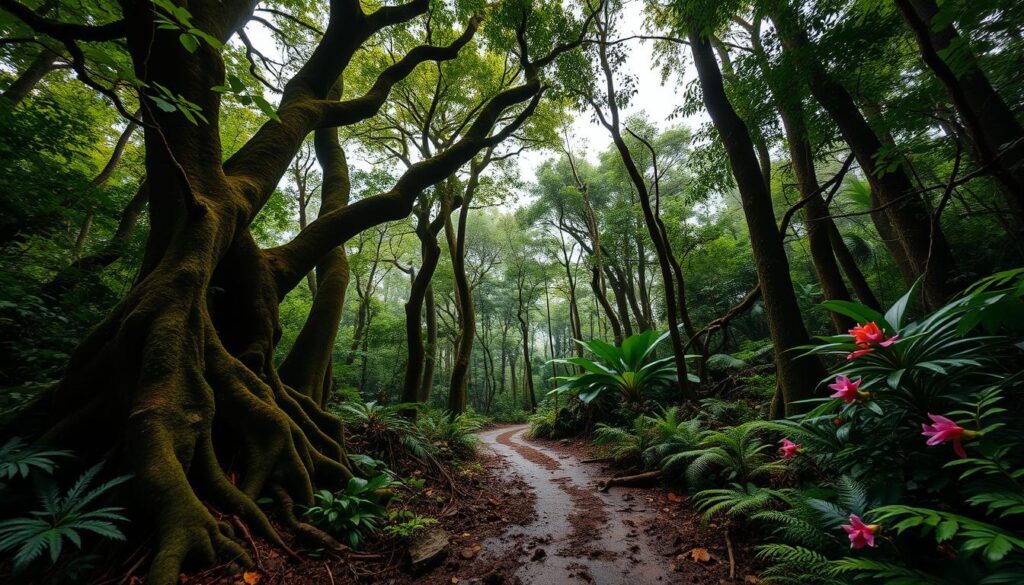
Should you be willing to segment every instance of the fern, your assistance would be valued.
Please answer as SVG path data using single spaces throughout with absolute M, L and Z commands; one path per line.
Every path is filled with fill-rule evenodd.
M 28 445 L 21 437 L 13 437 L 0 447 L 0 480 L 9 480 L 19 476 L 26 479 L 34 468 L 50 475 L 57 466 L 54 459 L 71 456 L 71 452 L 63 450 L 48 450 Z
M 726 479 L 743 483 L 756 479 L 769 477 L 785 470 L 785 465 L 770 455 L 773 446 L 761 441 L 757 435 L 758 427 L 750 422 L 739 426 L 718 430 L 709 430 L 701 434 L 697 449 L 675 453 L 662 461 L 662 469 L 669 475 L 674 475 L 683 463 L 689 462 L 686 468 L 686 478 L 692 484 L 697 484 L 715 472 L 721 473 Z
M 117 524 L 128 520 L 121 514 L 123 507 L 88 508 L 91 503 L 114 487 L 128 481 L 131 476 L 120 476 L 93 488 L 89 488 L 102 468 L 102 463 L 86 471 L 66 493 L 61 495 L 57 486 L 51 481 L 42 485 L 39 495 L 40 509 L 30 512 L 29 516 L 10 519 L 0 522 L 0 552 L 18 549 L 13 558 L 14 570 L 19 573 L 45 552 L 49 553 L 50 563 L 55 564 L 63 551 L 65 539 L 81 549 L 83 532 L 89 532 L 109 539 L 124 540 L 124 536 Z
M 759 487 L 753 484 L 741 484 L 733 483 L 730 488 L 714 489 L 705 490 L 697 493 L 694 497 L 698 509 L 703 512 L 703 518 L 706 523 L 717 513 L 724 512 L 731 517 L 744 517 L 771 507 L 779 502 L 792 502 L 792 495 L 790 491 Z
M 751 515 L 751 519 L 769 527 L 773 534 L 785 542 L 814 549 L 822 549 L 834 543 L 834 536 L 822 529 L 813 510 L 802 502 L 798 502 L 793 508 L 786 510 L 766 510 Z
M 904 565 L 861 557 L 845 557 L 831 562 L 835 575 L 841 575 L 853 573 L 853 578 L 859 580 L 865 580 L 871 583 L 883 583 L 887 585 L 951 585 L 955 583 L 930 574 L 909 568 Z
M 820 553 L 805 547 L 786 544 L 771 543 L 756 547 L 756 557 L 770 564 L 760 575 L 762 582 L 775 585 L 804 585 L 812 583 L 816 585 L 837 585 L 843 582 L 834 576 L 835 572 L 831 562 L 827 557 Z

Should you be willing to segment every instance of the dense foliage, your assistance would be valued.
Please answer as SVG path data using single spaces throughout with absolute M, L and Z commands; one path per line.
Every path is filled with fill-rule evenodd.
M 275 547 L 294 531 L 322 541 L 316 551 L 404 542 L 438 522 L 412 509 L 432 492 L 424 477 L 443 478 L 454 494 L 477 453 L 477 433 L 491 422 L 529 422 L 534 437 L 589 436 L 623 467 L 657 474 L 689 495 L 706 520 L 751 528 L 768 583 L 1012 583 L 1024 580 L 1024 455 L 1021 450 L 1024 372 L 1024 6 L 1011 0 L 780 0 L 366 1 L 147 0 L 134 3 L 0 0 L 0 539 L 0 580 L 87 581 L 146 546 L 147 584 L 168 585 L 188 570 L 251 562 L 249 546 L 223 519 L 234 518 Z

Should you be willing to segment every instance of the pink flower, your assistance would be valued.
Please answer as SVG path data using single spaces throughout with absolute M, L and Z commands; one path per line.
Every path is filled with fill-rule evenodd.
M 928 417 L 933 421 L 932 425 L 922 423 L 922 434 L 928 438 L 926 442 L 928 446 L 935 446 L 945 442 L 952 442 L 955 453 L 962 458 L 966 457 L 966 452 L 963 447 L 962 442 L 963 438 L 971 438 L 976 436 L 977 432 L 969 431 L 958 425 L 953 421 L 943 416 L 928 413 Z
M 859 398 L 865 398 L 869 396 L 867 393 L 858 391 L 862 381 L 862 377 L 852 382 L 846 375 L 840 375 L 836 377 L 835 383 L 829 385 L 828 387 L 836 392 L 829 396 L 832 398 L 839 398 L 848 404 L 853 402 Z
M 881 527 L 877 524 L 869 525 L 865 525 L 857 515 L 851 514 L 849 517 L 850 524 L 841 526 L 844 531 L 848 534 L 852 549 L 860 549 L 866 547 L 876 547 L 874 534 Z
M 781 441 L 782 445 L 780 451 L 783 457 L 787 459 L 794 458 L 798 452 L 802 451 L 802 444 L 797 444 L 785 438 Z

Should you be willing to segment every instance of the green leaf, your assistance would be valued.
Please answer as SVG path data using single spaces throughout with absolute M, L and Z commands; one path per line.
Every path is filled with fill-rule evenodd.
M 187 33 L 183 33 L 179 35 L 179 40 L 186 50 L 190 53 L 195 53 L 199 47 L 199 43 L 197 39 L 194 35 Z

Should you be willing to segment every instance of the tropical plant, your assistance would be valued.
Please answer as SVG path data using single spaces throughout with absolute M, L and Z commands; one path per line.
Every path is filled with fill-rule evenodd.
M 313 524 L 342 539 L 353 548 L 358 548 L 369 533 L 376 532 L 387 517 L 387 511 L 384 503 L 390 496 L 377 493 L 391 484 L 391 479 L 386 475 L 382 474 L 368 479 L 354 477 L 350 478 L 345 489 L 335 493 L 325 490 L 321 490 L 314 494 L 316 504 L 306 509 L 303 517 Z
M 1017 440 L 1022 423 L 1018 396 L 1024 381 L 1019 341 L 1024 329 L 1024 270 L 1014 270 L 987 277 L 947 304 L 911 322 L 906 319 L 913 289 L 883 315 L 853 303 L 829 302 L 827 306 L 860 321 L 848 336 L 829 337 L 814 353 L 846 354 L 830 387 L 835 392 L 805 416 L 792 420 L 757 423 L 761 429 L 774 431 L 803 445 L 792 464 L 821 473 L 846 473 L 835 485 L 835 500 L 804 495 L 791 509 L 762 511 L 752 517 L 770 528 L 782 542 L 759 547 L 759 556 L 774 565 L 761 576 L 770 582 L 785 583 L 788 575 L 815 582 L 952 583 L 1018 583 L 1024 576 L 1024 540 L 1012 526 L 1024 512 L 1024 457 Z M 878 547 L 872 555 L 848 554 L 840 529 L 848 533 L 851 548 Z M 866 482 L 876 487 L 871 493 L 885 494 L 886 506 L 869 497 Z
M 447 452 L 457 458 L 467 459 L 473 456 L 481 439 L 474 434 L 486 424 L 486 419 L 469 411 L 453 416 L 450 412 L 438 410 L 429 410 L 421 413 L 416 423 L 420 433 L 426 438 L 433 447 L 443 452 Z
M 642 455 L 651 445 L 653 437 L 651 430 L 651 422 L 648 417 L 641 415 L 634 418 L 631 429 L 598 424 L 595 429 L 593 441 L 593 445 L 609 447 L 609 452 L 616 462 L 623 462 L 628 461 L 632 462 L 639 461 Z
M 16 550 L 12 559 L 15 572 L 19 574 L 46 551 L 52 564 L 56 564 L 64 549 L 66 540 L 81 550 L 84 531 L 107 539 L 125 540 L 119 524 L 129 521 L 121 513 L 125 508 L 115 506 L 93 507 L 94 502 L 113 488 L 128 481 L 132 476 L 126 475 L 116 477 L 95 487 L 91 487 L 103 467 L 102 462 L 84 472 L 67 492 L 62 495 L 56 483 L 51 479 L 41 480 L 38 494 L 40 507 L 25 516 L 0 521 L 0 552 Z
M 575 341 L 598 358 L 596 361 L 582 357 L 577 357 L 553 360 L 551 362 L 575 366 L 583 370 L 580 374 L 554 378 L 562 384 L 548 394 L 575 393 L 583 403 L 589 403 L 607 391 L 617 392 L 628 404 L 640 405 L 645 395 L 652 389 L 659 386 L 668 386 L 678 381 L 672 356 L 659 359 L 649 359 L 657 347 L 670 334 L 648 331 L 625 338 L 619 348 L 596 338 L 588 342 Z M 688 374 L 689 380 L 697 384 L 700 380 L 695 375 Z
M 643 459 L 646 467 L 657 467 L 669 456 L 677 453 L 693 450 L 699 441 L 704 424 L 700 418 L 682 419 L 680 407 L 672 407 L 648 418 L 651 423 L 650 432 L 653 436 L 648 447 L 643 452 Z
M 426 458 L 431 450 L 431 445 L 415 422 L 406 414 L 411 411 L 416 412 L 422 405 L 410 404 L 380 405 L 375 401 L 364 402 L 356 400 L 349 400 L 335 407 L 335 412 L 341 417 L 349 431 L 362 438 L 373 453 L 381 457 L 392 458 L 396 447 L 401 447 L 413 455 L 421 459 Z
M 752 483 L 732 483 L 728 488 L 717 488 L 700 491 L 693 496 L 698 509 L 702 511 L 704 520 L 708 522 L 716 513 L 723 512 L 731 517 L 746 517 L 767 509 L 782 503 L 790 503 L 792 499 L 792 490 L 778 489 L 758 486 Z
M 674 453 L 666 457 L 661 463 L 662 468 L 668 475 L 678 475 L 679 470 L 685 466 L 685 475 L 690 485 L 699 485 L 714 474 L 727 481 L 733 481 L 744 484 L 757 479 L 764 479 L 784 471 L 787 467 L 772 455 L 773 446 L 762 441 L 759 435 L 759 427 L 753 423 L 747 423 L 739 426 L 705 431 L 700 435 L 695 449 Z
M 50 475 L 58 465 L 54 459 L 72 457 L 71 451 L 46 449 L 30 445 L 20 437 L 12 437 L 0 447 L 0 480 L 11 480 L 16 477 L 27 478 L 35 469 Z M 0 481 L 0 491 L 6 486 Z
M 388 513 L 387 525 L 383 528 L 385 533 L 398 538 L 405 539 L 409 538 L 419 531 L 438 523 L 436 518 L 420 516 L 409 510 L 393 510 Z

